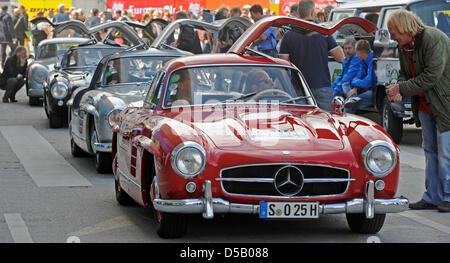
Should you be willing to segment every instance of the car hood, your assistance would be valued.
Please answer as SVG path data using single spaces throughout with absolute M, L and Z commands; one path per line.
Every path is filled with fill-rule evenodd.
M 135 102 L 138 102 L 143 100 L 145 95 L 145 91 L 149 88 L 145 85 L 141 85 L 135 84 L 137 85 L 132 85 L 116 86 L 105 89 L 110 95 L 108 95 L 117 98 L 121 100 L 127 105 L 134 105 Z
M 301 109 L 281 108 L 277 110 L 269 110 L 268 108 L 246 109 L 234 107 L 228 108 L 218 111 L 216 110 L 212 113 L 193 112 L 194 121 L 191 122 L 191 127 L 210 138 L 214 145 L 220 149 L 241 151 L 260 150 L 306 151 L 338 151 L 344 149 L 344 144 L 341 134 L 335 126 L 330 114 L 317 108 Z M 208 121 L 195 121 L 196 117 L 201 116 L 205 115 L 200 119 Z
M 53 69 L 54 64 L 57 63 L 57 57 L 52 57 L 50 58 L 40 59 L 35 61 L 34 63 L 36 63 L 46 66 L 49 70 Z

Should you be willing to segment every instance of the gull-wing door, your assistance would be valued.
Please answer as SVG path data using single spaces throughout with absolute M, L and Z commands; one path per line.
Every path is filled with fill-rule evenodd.
M 189 19 L 184 19 L 176 20 L 170 23 L 164 30 L 155 40 L 152 44 L 152 47 L 157 48 L 161 48 L 165 45 L 169 45 L 174 39 L 174 34 L 177 29 L 182 26 L 187 26 L 209 32 L 213 34 L 219 33 L 221 30 L 236 29 L 238 28 L 244 31 L 250 26 L 252 25 L 252 22 L 244 18 L 240 17 L 233 17 L 227 19 L 219 20 L 212 23 L 201 21 Z
M 71 29 L 80 34 L 85 35 L 85 34 L 89 35 L 89 30 L 84 23 L 78 20 L 72 20 L 66 21 L 59 23 L 52 23 L 48 18 L 44 17 L 40 17 L 29 21 L 33 24 L 37 25 L 38 23 L 45 22 L 51 25 L 53 29 L 53 32 L 55 35 L 60 33 L 64 30 L 69 29 Z
M 135 29 L 137 28 L 142 30 L 143 40 L 150 46 L 153 41 L 158 37 L 169 23 L 169 22 L 163 19 L 159 18 L 154 18 L 144 24 L 144 23 L 137 22 L 131 21 L 124 21 L 125 23 Z
M 326 35 L 330 35 L 337 31 L 345 35 L 354 35 L 364 37 L 374 36 L 373 35 L 377 28 L 375 24 L 365 19 L 357 17 L 350 17 L 337 21 L 320 24 L 300 19 L 281 16 L 271 16 L 262 19 L 247 29 L 243 34 L 233 45 L 228 52 L 238 54 L 244 54 L 247 48 L 266 30 L 271 26 L 285 29 L 297 32 L 301 34 L 307 34 L 318 33 Z
M 141 44 L 145 44 L 133 28 L 127 24 L 121 21 L 110 21 L 112 22 L 105 23 L 98 25 L 89 28 L 89 35 L 93 35 L 101 31 L 106 32 L 105 36 L 103 37 L 103 41 L 107 39 L 114 40 L 119 38 L 124 42 L 119 44 L 124 44 L 130 46 L 136 46 Z
M 182 26 L 186 26 L 210 32 L 216 32 L 219 28 L 214 24 L 196 20 L 192 19 L 180 19 L 174 21 L 167 25 L 167 26 L 156 39 L 152 43 L 151 47 L 160 49 L 166 45 L 170 45 L 171 42 L 175 40 L 174 34 L 178 28 Z

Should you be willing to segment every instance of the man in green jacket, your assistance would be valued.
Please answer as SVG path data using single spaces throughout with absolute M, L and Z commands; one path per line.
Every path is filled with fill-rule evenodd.
M 412 106 L 416 125 L 422 128 L 422 137 L 426 160 L 426 191 L 419 202 L 410 204 L 411 209 L 437 209 L 442 212 L 450 212 L 450 59 L 450 40 L 445 33 L 437 29 L 425 26 L 418 16 L 408 10 L 398 10 L 391 14 L 388 23 L 388 29 L 391 35 L 391 39 L 398 42 L 400 63 L 400 72 L 398 83 L 387 87 L 386 92 L 390 101 L 401 101 L 403 97 L 412 97 Z

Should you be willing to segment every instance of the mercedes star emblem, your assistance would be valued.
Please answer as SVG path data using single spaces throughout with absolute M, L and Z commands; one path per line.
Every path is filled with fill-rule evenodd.
M 277 191 L 282 195 L 287 196 L 294 196 L 299 193 L 302 189 L 304 184 L 304 176 L 301 170 L 295 166 L 288 165 L 283 167 L 282 167 L 275 173 L 274 180 L 274 186 Z

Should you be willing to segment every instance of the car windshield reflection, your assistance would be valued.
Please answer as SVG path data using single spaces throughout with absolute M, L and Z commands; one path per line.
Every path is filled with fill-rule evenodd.
M 148 57 L 127 57 L 114 59 L 108 62 L 107 68 L 105 74 L 105 84 L 109 86 L 110 85 L 137 83 L 147 82 L 148 83 L 152 81 L 157 71 L 163 67 L 164 63 L 173 58 L 171 57 L 162 57 L 150 56 Z
M 37 53 L 36 59 L 42 59 L 53 58 L 55 57 L 64 55 L 65 53 L 71 46 L 77 45 L 80 43 L 51 43 L 47 44 L 44 44 L 39 47 L 39 51 Z
M 231 65 L 227 66 L 218 66 L 187 68 L 178 70 L 170 75 L 165 98 L 165 107 L 187 106 L 192 105 L 235 103 L 247 103 L 286 104 L 307 105 L 311 106 L 315 105 L 310 93 L 297 70 L 288 67 L 260 66 L 250 66 Z
M 103 57 L 120 50 L 121 49 L 116 49 L 110 48 L 106 49 L 102 48 L 77 48 L 79 49 L 74 49 L 69 52 L 65 58 L 63 62 L 63 68 L 75 68 L 96 67 L 99 62 Z

